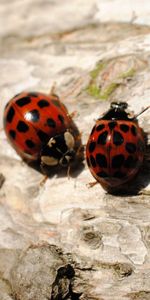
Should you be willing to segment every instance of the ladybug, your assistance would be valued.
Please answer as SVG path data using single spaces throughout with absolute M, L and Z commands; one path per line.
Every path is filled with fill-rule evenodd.
M 105 190 L 111 193 L 114 193 L 122 187 L 126 183 L 130 181 L 138 172 L 143 162 L 145 151 L 146 145 L 145 136 L 143 130 L 139 126 L 137 116 L 130 117 L 126 110 L 128 106 L 126 102 L 112 102 L 109 110 L 100 118 L 96 122 L 89 137 L 86 148 L 86 156 L 87 164 L 91 172 L 94 177 L 102 186 Z M 147 108 L 143 110 L 144 112 Z
M 25 161 L 29 162 L 38 161 L 42 170 L 46 167 L 55 167 L 59 166 L 68 168 L 77 156 L 81 146 L 81 141 L 78 129 L 74 123 L 65 106 L 55 94 L 49 95 L 37 92 L 22 92 L 11 99 L 6 105 L 4 112 L 4 129 L 11 144 L 16 151 Z

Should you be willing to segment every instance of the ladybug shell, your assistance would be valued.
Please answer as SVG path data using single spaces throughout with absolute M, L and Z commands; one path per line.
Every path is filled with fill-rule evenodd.
M 49 96 L 41 93 L 23 92 L 17 95 L 8 102 L 5 108 L 4 115 L 4 129 L 8 138 L 12 145 L 18 153 L 22 158 L 26 158 L 30 160 L 36 160 L 40 157 L 40 153 L 42 145 L 48 142 L 50 138 L 65 131 L 66 129 L 70 128 L 70 124 L 72 121 L 65 106 L 61 103 L 58 97 L 54 95 Z
M 122 120 L 103 120 L 103 118 L 99 120 L 98 119 L 91 133 L 87 144 L 86 151 L 87 163 L 89 167 L 92 174 L 96 179 L 107 191 L 111 191 L 111 189 L 114 189 L 131 180 L 137 173 L 142 164 L 144 156 L 145 143 L 144 139 L 143 132 L 136 121 Z

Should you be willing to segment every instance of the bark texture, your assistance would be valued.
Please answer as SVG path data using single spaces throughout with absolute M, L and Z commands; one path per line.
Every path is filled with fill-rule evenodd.
M 9 144 L 5 136 L 4 131 L 0 131 L 0 289 L 0 300 L 7 300 L 113 300 L 150 300 L 150 170 L 149 149 L 147 152 L 144 166 L 135 180 L 127 186 L 128 195 L 113 196 L 106 193 L 99 184 L 91 188 L 87 186 L 93 179 L 85 163 L 72 172 L 69 181 L 66 174 L 56 174 L 49 178 L 44 185 L 40 186 L 43 175 L 23 162 Z M 55 81 L 58 93 L 70 112 L 77 111 L 74 120 L 82 134 L 83 144 L 86 144 L 88 137 L 96 119 L 108 109 L 111 101 L 116 100 L 122 100 L 128 102 L 130 110 L 138 113 L 150 104 L 150 30 L 149 23 L 150 5 L 147 0 L 139 1 L 134 1 L 112 0 L 95 1 L 91 0 L 57 0 L 49 1 L 45 0 L 1 1 L 0 6 L 0 17 L 2 24 L 0 31 L 0 60 L 1 78 L 0 127 L 2 127 L 3 111 L 5 105 L 11 97 L 23 90 L 48 92 Z M 150 109 L 139 117 L 140 124 L 149 137 L 150 125 Z

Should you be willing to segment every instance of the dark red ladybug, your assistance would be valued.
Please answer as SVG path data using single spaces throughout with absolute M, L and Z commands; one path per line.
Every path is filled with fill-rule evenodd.
M 138 121 L 136 116 L 130 117 L 126 110 L 128 105 L 124 102 L 112 102 L 109 110 L 100 118 L 96 122 L 89 137 L 88 142 L 86 148 L 86 158 L 88 166 L 92 174 L 95 178 L 103 187 L 103 188 L 109 192 L 115 191 L 121 187 L 125 183 L 129 182 L 138 172 L 143 162 L 145 150 L 145 140 L 143 130 L 139 126 Z
M 63 103 L 59 99 L 57 95 L 48 95 L 37 92 L 22 92 L 11 99 L 6 105 L 4 113 L 4 129 L 9 140 L 19 155 L 25 160 L 29 162 L 34 161 L 39 161 L 42 168 L 45 166 L 50 167 L 54 167 L 58 166 L 67 167 L 75 160 L 81 146 L 81 140 L 77 128 Z

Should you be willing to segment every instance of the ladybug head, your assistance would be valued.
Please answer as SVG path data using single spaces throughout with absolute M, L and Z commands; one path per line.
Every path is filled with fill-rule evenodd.
M 110 108 L 111 106 L 111 110 L 112 109 L 123 111 L 127 109 L 128 105 L 126 102 L 112 102 Z
M 73 136 L 69 131 L 65 131 L 64 133 L 51 137 L 46 146 L 43 147 L 41 151 L 41 164 L 52 167 L 50 166 L 57 166 L 59 165 L 63 167 L 68 167 L 73 160 L 75 156 L 75 149 L 74 151 L 75 141 Z
M 128 108 L 128 104 L 125 102 L 112 102 L 110 106 L 110 108 L 104 115 L 101 119 L 108 120 L 130 120 L 127 111 L 126 113 L 127 106 Z

